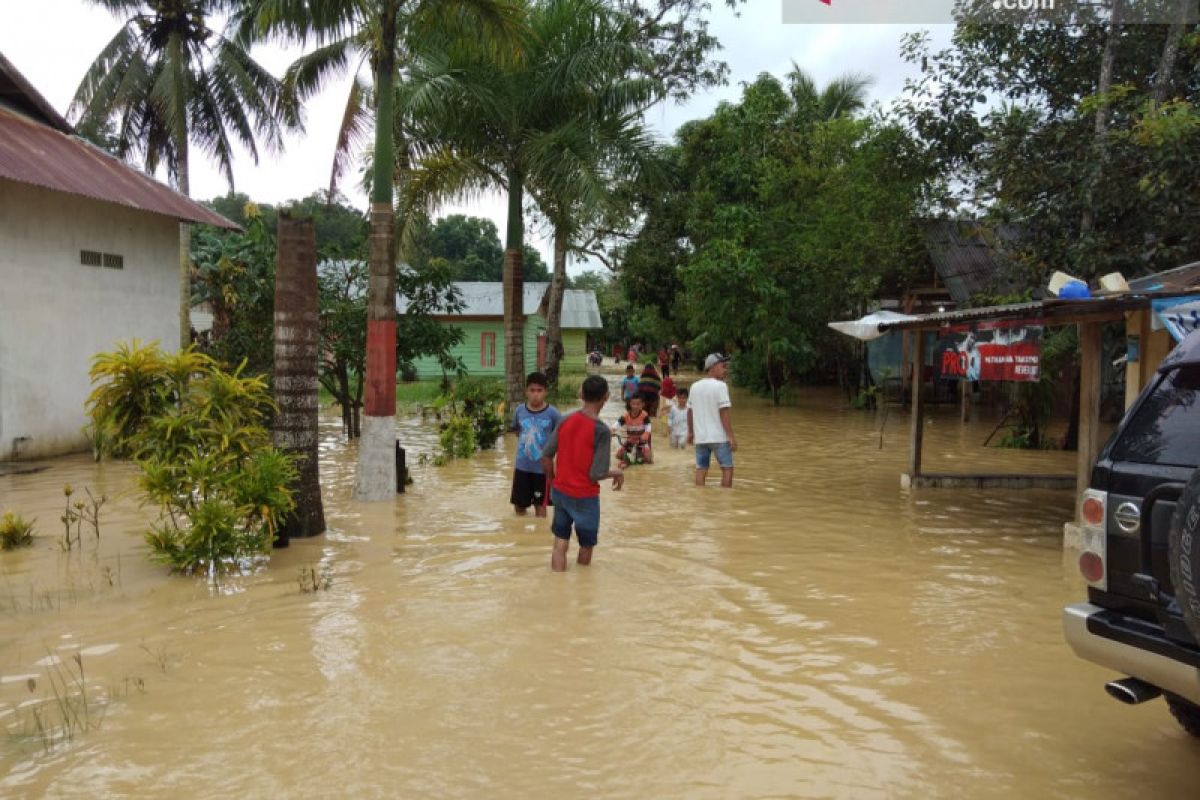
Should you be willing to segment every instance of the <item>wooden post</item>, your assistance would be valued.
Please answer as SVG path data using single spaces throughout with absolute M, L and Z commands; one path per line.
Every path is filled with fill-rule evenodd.
M 1101 338 L 1103 322 L 1087 322 L 1078 325 L 1078 335 L 1080 346 L 1080 371 L 1079 434 L 1077 454 L 1076 489 L 1079 494 L 1088 486 L 1091 471 L 1097 457 L 1100 444 L 1099 437 L 1099 422 L 1102 366 Z M 1079 501 L 1077 500 L 1077 519 Z
M 964 424 L 970 421 L 972 405 L 972 382 L 969 380 L 959 380 L 960 390 L 961 416 L 961 420 Z
M 915 480 L 920 474 L 921 466 L 923 427 L 923 410 L 922 396 L 924 357 L 924 331 L 916 330 L 913 333 L 911 350 L 913 354 L 911 392 L 912 401 L 911 410 L 911 432 L 908 477 L 910 482 Z

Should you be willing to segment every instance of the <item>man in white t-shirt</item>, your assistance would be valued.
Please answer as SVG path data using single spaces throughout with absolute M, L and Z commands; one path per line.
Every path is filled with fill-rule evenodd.
M 695 481 L 696 485 L 704 486 L 712 455 L 715 454 L 722 471 L 721 487 L 732 487 L 733 473 L 733 453 L 738 448 L 730 420 L 730 395 L 725 381 L 729 358 L 719 353 L 708 354 L 704 364 L 707 377 L 696 382 L 690 388 L 687 407 L 687 443 L 695 443 L 695 458 L 696 464 Z

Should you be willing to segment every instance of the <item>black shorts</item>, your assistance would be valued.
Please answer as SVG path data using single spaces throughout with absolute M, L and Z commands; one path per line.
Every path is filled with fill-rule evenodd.
M 514 474 L 510 499 L 511 504 L 522 509 L 541 504 L 547 500 L 547 482 L 545 474 L 515 469 Z

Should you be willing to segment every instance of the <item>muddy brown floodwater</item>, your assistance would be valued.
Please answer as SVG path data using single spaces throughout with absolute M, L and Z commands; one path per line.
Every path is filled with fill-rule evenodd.
M 133 468 L 79 456 L 54 460 L 46 472 L 0 478 L 0 505 L 36 518 L 41 536 L 32 549 L 0 554 L 0 795 L 7 797 L 523 797 L 744 798 L 758 797 L 1195 798 L 1200 747 L 1176 727 L 1160 701 L 1129 709 L 1105 697 L 1101 683 L 1113 676 L 1074 657 L 1060 638 L 1059 607 L 1084 593 L 1059 543 L 1074 497 L 1064 492 L 931 490 L 905 495 L 897 479 L 906 459 L 907 417 L 892 410 L 879 448 L 879 416 L 847 410 L 833 393 L 809 392 L 799 407 L 777 409 L 735 391 L 734 421 L 741 446 L 734 491 L 693 488 L 690 452 L 670 451 L 660 435 L 657 464 L 631 468 L 623 492 L 604 491 L 601 539 L 593 566 L 552 574 L 547 524 L 514 516 L 506 503 L 515 444 L 440 468 L 416 464 L 414 486 L 393 504 L 362 505 L 351 498 L 355 452 L 341 440 L 336 418 L 324 417 L 321 458 L 330 534 L 275 553 L 268 568 L 211 592 L 202 581 L 169 576 L 145 559 L 140 536 L 149 517 L 132 496 Z M 978 463 L 994 470 L 1071 471 L 1072 454 L 978 450 L 991 424 L 961 426 L 949 408 L 931 418 L 925 444 L 930 471 Z M 64 553 L 56 542 L 65 483 L 108 495 L 98 540 L 84 529 L 81 546 Z M 415 418 L 399 421 L 411 464 L 435 446 L 432 428 Z M 312 570 L 327 587 L 304 594 Z

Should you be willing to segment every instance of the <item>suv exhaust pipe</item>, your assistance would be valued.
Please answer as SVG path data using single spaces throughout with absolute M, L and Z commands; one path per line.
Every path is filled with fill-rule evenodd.
M 1113 698 L 1128 705 L 1136 705 L 1159 697 L 1162 693 L 1160 688 L 1139 679 L 1130 677 L 1105 683 L 1105 690 Z

